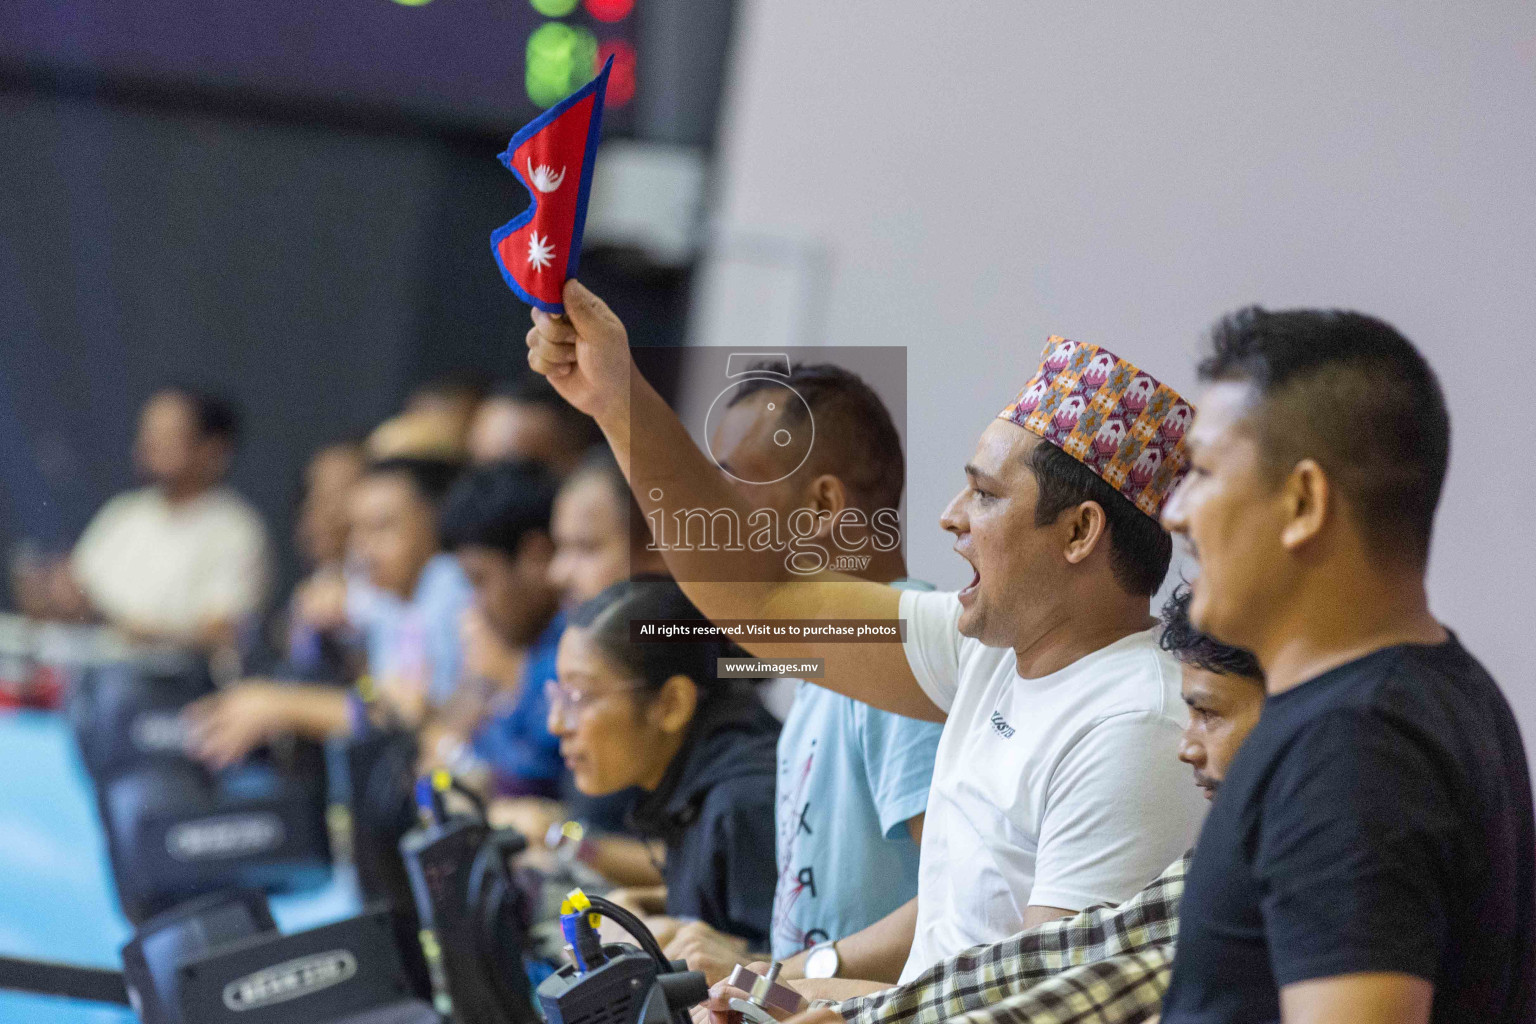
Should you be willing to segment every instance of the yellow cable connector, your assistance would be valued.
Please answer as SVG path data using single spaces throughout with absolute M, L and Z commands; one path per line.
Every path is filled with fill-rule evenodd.
M 431 779 L 433 787 L 437 792 L 446 794 L 452 788 L 452 775 L 448 770 L 440 768 L 433 771 Z
M 377 696 L 372 677 L 368 675 L 364 675 L 359 677 L 355 684 L 355 689 L 359 697 L 363 702 L 368 703 L 372 702 Z
M 575 888 L 568 894 L 567 899 L 570 903 L 571 907 L 571 911 L 587 911 L 591 909 L 591 904 L 590 900 L 581 888 Z

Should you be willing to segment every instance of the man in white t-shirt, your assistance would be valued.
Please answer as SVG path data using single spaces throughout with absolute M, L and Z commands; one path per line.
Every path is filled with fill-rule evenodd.
M 903 592 L 828 572 L 805 577 L 774 548 L 736 551 L 660 544 L 669 566 L 692 600 L 713 619 L 908 620 L 903 644 L 739 642 L 763 657 L 824 659 L 823 686 L 895 713 L 944 721 L 923 836 L 917 919 L 871 925 L 909 947 L 904 980 L 944 957 L 1097 904 L 1127 900 L 1193 843 L 1204 810 L 1166 754 L 1184 724 L 1179 664 L 1158 649 L 1148 602 L 1167 571 L 1172 543 L 1155 518 L 1185 465 L 1181 436 L 1193 412 L 1172 390 L 1104 349 L 1052 337 L 1035 376 L 983 433 L 965 471 L 967 482 L 940 519 L 976 575 L 958 594 Z M 565 284 L 565 318 L 534 312 L 529 363 L 602 428 L 650 522 L 669 522 L 677 510 L 750 511 L 712 469 L 670 408 L 634 368 L 623 326 L 602 301 L 574 281 Z M 872 989 L 852 984 L 817 993 L 846 997 Z
M 237 439 L 237 417 L 223 400 L 176 387 L 156 393 L 143 408 L 134 453 L 137 466 L 150 485 L 115 496 L 98 512 L 75 547 L 70 564 L 72 576 L 89 607 L 110 622 L 141 638 L 219 648 L 234 645 L 238 625 L 259 611 L 268 586 L 268 549 L 265 529 L 256 510 L 224 483 Z

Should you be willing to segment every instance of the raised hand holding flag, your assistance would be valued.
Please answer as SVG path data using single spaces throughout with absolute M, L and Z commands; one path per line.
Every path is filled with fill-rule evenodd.
M 613 62 L 611 56 L 596 78 L 536 118 L 516 134 L 499 158 L 528 190 L 531 202 L 527 210 L 491 234 L 491 247 L 502 276 L 510 288 L 526 302 L 549 313 L 563 313 L 561 294 L 564 281 L 576 273 L 609 73 Z

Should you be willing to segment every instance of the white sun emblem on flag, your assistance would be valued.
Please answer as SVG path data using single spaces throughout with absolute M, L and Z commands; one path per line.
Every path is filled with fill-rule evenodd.
M 535 271 L 543 270 L 552 264 L 554 257 L 554 247 L 549 244 L 547 236 L 543 238 L 535 231 L 531 236 L 529 243 L 528 262 Z

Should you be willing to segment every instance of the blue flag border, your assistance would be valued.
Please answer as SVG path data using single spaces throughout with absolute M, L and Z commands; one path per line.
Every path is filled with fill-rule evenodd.
M 588 83 L 535 118 L 512 137 L 507 148 L 497 159 L 514 174 L 528 193 L 531 202 L 525 211 L 492 232 L 490 245 L 497 267 L 509 288 L 525 302 L 548 313 L 559 314 L 564 312 L 563 303 L 547 303 L 527 293 L 517 282 L 502 260 L 499 248 L 501 241 L 530 222 L 537 211 L 538 194 L 512 161 L 513 152 L 588 95 L 596 93 L 583 159 L 570 253 L 565 270 L 566 280 L 576 276 L 581 249 L 596 151 L 600 137 L 607 82 L 614 58 L 610 56 L 599 73 Z

